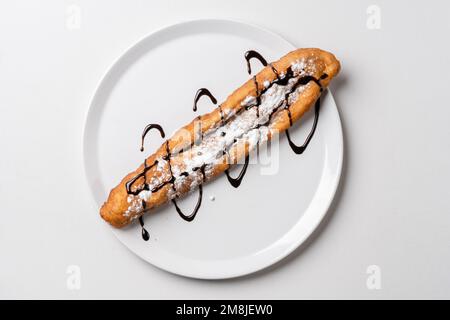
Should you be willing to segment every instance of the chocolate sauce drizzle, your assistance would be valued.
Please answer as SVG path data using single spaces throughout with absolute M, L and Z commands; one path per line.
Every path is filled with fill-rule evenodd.
M 202 182 L 199 186 L 199 193 L 196 205 L 192 213 L 188 215 L 184 214 L 180 208 L 179 207 L 175 199 L 172 199 L 172 201 L 175 206 L 176 210 L 180 216 L 180 217 L 189 222 L 191 222 L 195 217 L 200 207 L 202 202 L 202 198 L 203 194 L 202 185 L 205 180 L 205 171 L 206 164 L 205 164 L 200 167 L 193 168 L 193 171 L 197 171 L 200 170 L 202 175 Z M 187 176 L 190 175 L 186 172 L 184 172 L 179 175 L 183 175 Z M 178 197 L 178 195 L 175 196 Z
M 271 63 L 269 64 L 267 62 L 266 60 L 261 54 L 254 50 L 250 50 L 246 52 L 244 56 L 247 64 L 247 69 L 249 76 L 252 73 L 251 68 L 250 60 L 253 59 L 257 59 L 265 68 L 268 64 L 271 68 L 272 70 L 276 75 L 278 79 L 278 72 Z M 256 79 L 255 76 L 254 79 Z
M 251 68 L 250 60 L 253 59 L 257 59 L 263 66 L 267 66 L 268 64 L 264 57 L 261 54 L 254 50 L 250 50 L 246 52 L 244 56 L 247 64 L 247 68 L 248 74 L 252 75 L 250 74 L 252 73 Z
M 246 155 L 245 162 L 243 167 L 237 178 L 234 178 L 230 176 L 229 169 L 225 169 L 225 173 L 231 185 L 236 188 L 239 187 L 246 172 L 249 162 L 249 155 Z M 194 105 L 193 110 L 196 111 L 197 109 L 197 103 L 202 96 L 205 95 L 209 97 L 213 104 L 217 104 L 217 100 L 214 96 L 209 90 L 205 88 L 200 88 L 197 92 L 194 99 Z M 201 202 L 201 197 L 200 195 L 197 204 L 192 215 L 187 216 L 183 215 L 176 204 L 175 204 L 177 211 L 182 217 L 184 219 L 188 221 L 192 221 L 200 206 Z M 221 121 L 223 125 L 224 118 L 221 106 L 219 106 L 219 110 L 221 115 Z M 258 55 L 257 57 L 262 59 L 265 61 L 257 52 L 253 52 Z M 259 109 L 257 109 L 257 114 L 259 118 Z M 225 132 L 221 132 L 222 136 L 226 134 Z M 259 94 L 257 94 L 258 99 L 260 99 Z M 223 153 L 225 154 L 226 152 L 224 149 Z M 202 194 L 202 190 L 200 190 L 200 194 Z M 245 55 L 247 56 L 248 51 Z M 255 83 L 257 87 L 257 83 L 255 82 Z M 193 138 L 196 140 L 198 138 Z M 257 90 L 258 93 L 258 87 Z
M 143 216 L 139 217 L 139 222 L 141 227 L 141 231 L 142 237 L 144 241 L 148 241 L 150 237 L 148 232 L 144 227 L 143 217 L 141 217 Z
M 316 101 L 315 106 L 315 115 L 313 124 L 312 128 L 303 144 L 304 145 L 298 146 L 293 142 L 292 141 L 288 130 L 286 130 L 286 136 L 288 140 L 288 142 L 292 150 L 297 154 L 301 154 L 305 151 L 315 132 L 317 125 L 319 117 L 320 105 L 320 98 Z
M 151 190 L 146 180 L 146 172 L 158 164 L 157 159 L 150 167 L 145 159 L 143 170 L 126 183 L 126 190 L 128 194 L 137 196 L 142 190 L 149 190 L 153 193 L 158 191 L 169 184 L 175 193 L 175 197 L 172 201 L 180 217 L 187 221 L 192 221 L 197 214 L 202 202 L 203 190 L 202 186 L 206 179 L 205 170 L 207 164 L 191 169 L 194 171 L 200 171 L 202 175 L 202 180 L 199 186 L 199 196 L 195 207 L 192 213 L 188 215 L 184 214 L 176 202 L 177 195 L 175 185 L 175 178 L 172 171 L 171 160 L 172 155 L 169 146 L 169 140 L 165 141 L 166 154 L 162 159 L 167 161 L 169 168 L 170 178 L 156 186 Z M 243 111 L 255 107 L 259 119 L 259 107 L 261 103 L 261 96 L 270 88 L 275 84 L 282 86 L 286 86 L 290 80 L 295 76 L 291 67 L 287 69 L 285 74 L 281 76 L 274 66 L 270 64 L 256 51 L 250 50 L 245 53 L 248 73 L 251 74 L 251 70 L 250 59 L 257 59 L 264 66 L 270 66 L 276 78 L 269 86 L 260 90 L 256 76 L 252 76 L 256 91 L 256 103 L 241 109 L 237 111 L 236 116 Z M 290 111 L 289 96 L 292 93 L 300 86 L 305 85 L 311 81 L 317 84 L 322 92 L 321 80 L 325 79 L 328 75 L 324 74 L 318 79 L 311 76 L 305 76 L 299 77 L 294 85 L 291 89 L 285 96 L 283 101 L 270 112 L 267 122 L 259 124 L 255 128 L 268 125 L 273 117 L 282 107 L 288 114 L 290 125 L 291 127 L 293 123 L 292 116 Z M 315 133 L 319 117 L 320 107 L 320 98 L 315 103 L 315 116 L 312 128 L 302 146 L 298 146 L 292 142 L 288 129 L 286 135 L 290 146 L 296 154 L 302 154 L 306 149 L 308 145 Z M 249 153 L 245 158 L 245 163 L 239 174 L 236 178 L 231 177 L 229 173 L 229 168 L 225 170 L 228 180 L 232 186 L 236 188 L 240 186 L 248 167 L 249 161 Z M 202 96 L 208 96 L 213 104 L 217 104 L 217 100 L 209 90 L 205 88 L 201 88 L 197 92 L 194 99 L 193 110 L 197 112 L 197 103 Z M 157 129 L 160 133 L 162 138 L 166 137 L 164 131 L 160 125 L 156 124 L 149 124 L 144 128 L 141 141 L 141 151 L 144 151 L 144 138 L 151 129 Z M 149 240 L 149 234 L 145 228 L 142 216 L 139 219 L 142 230 L 142 236 L 145 241 Z M 140 187 L 133 189 L 133 184 L 141 178 L 144 180 Z M 219 108 L 221 119 L 221 124 L 225 124 L 225 118 L 220 104 Z M 181 172 L 180 176 L 189 176 L 189 172 Z M 142 205 L 145 212 L 145 201 L 142 199 Z M 227 149 L 223 149 L 223 154 L 228 155 Z M 196 144 L 195 138 L 191 146 Z M 184 151 L 184 149 L 177 152 L 177 154 Z M 222 132 L 222 137 L 227 133 Z M 235 144 L 239 139 L 234 139 Z M 201 116 L 197 118 L 201 121 Z M 259 145 L 259 138 L 257 148 Z
M 197 92 L 194 99 L 193 107 L 193 111 L 196 112 L 197 110 L 197 104 L 199 100 L 202 96 L 206 96 L 210 98 L 211 101 L 214 105 L 217 104 L 217 100 L 211 93 L 208 89 L 204 88 L 200 88 Z M 197 145 L 200 143 L 203 138 L 203 133 L 201 129 L 201 126 L 199 126 L 199 134 L 195 133 L 194 140 L 194 144 Z M 197 117 L 197 121 L 201 121 L 201 115 Z M 223 117 L 221 113 L 221 119 L 223 122 Z
M 148 124 L 144 129 L 141 138 L 141 146 L 140 151 L 143 152 L 144 150 L 144 140 L 148 132 L 152 129 L 156 129 L 160 132 L 161 138 L 165 138 L 165 133 L 163 129 L 160 125 L 156 124 Z
M 249 154 L 247 154 L 245 160 L 245 162 L 242 169 L 238 176 L 239 177 L 233 178 L 231 177 L 228 169 L 225 170 L 225 173 L 228 179 L 228 180 L 233 187 L 238 188 L 240 185 L 246 172 L 249 162 Z
M 285 96 L 283 103 L 286 102 L 284 109 L 287 111 L 290 125 L 291 127 L 293 124 L 292 116 L 289 108 L 290 106 L 288 96 L 300 86 L 304 85 L 312 81 L 316 83 L 320 88 L 320 92 L 324 91 L 320 82 L 321 81 L 329 76 L 325 73 L 318 79 L 312 76 L 304 76 L 298 79 L 298 80 L 291 90 Z M 286 130 L 286 135 L 291 149 L 297 154 L 301 154 L 305 151 L 315 132 L 317 126 L 320 108 L 320 98 L 316 101 L 315 108 L 315 116 L 312 128 L 305 141 L 302 146 L 298 146 L 290 139 L 289 130 Z M 268 64 L 266 60 L 257 52 L 253 50 L 245 52 L 245 57 L 247 64 L 248 73 L 251 74 L 250 60 L 254 58 L 258 59 L 263 66 L 267 66 Z M 271 84 L 276 83 L 280 85 L 287 85 L 289 80 L 293 77 L 293 72 L 291 67 L 288 68 L 286 74 L 283 78 L 280 78 L 279 73 L 274 66 L 270 64 L 272 70 L 278 79 Z M 259 107 L 261 94 L 259 92 L 258 83 L 255 75 L 253 78 L 257 95 L 257 107 Z M 269 119 L 270 120 L 272 116 L 278 109 L 278 107 L 270 114 Z M 259 118 L 259 111 L 257 115 Z
M 193 221 L 201 205 L 202 201 L 203 192 L 202 188 L 202 184 L 200 184 L 199 187 L 199 194 L 197 202 L 195 207 L 193 211 L 190 215 L 185 215 L 181 210 L 177 204 L 175 200 L 172 200 L 173 204 L 174 203 L 176 210 L 180 216 L 180 217 L 189 222 Z
M 197 104 L 199 100 L 202 96 L 208 96 L 213 104 L 217 104 L 217 100 L 211 93 L 208 89 L 204 88 L 200 88 L 197 92 L 194 99 L 193 110 L 194 112 L 197 111 Z

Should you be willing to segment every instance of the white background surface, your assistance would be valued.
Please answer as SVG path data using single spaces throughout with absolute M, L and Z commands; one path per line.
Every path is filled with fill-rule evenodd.
M 450 113 L 447 75 L 450 71 L 449 48 L 445 39 L 450 30 L 448 19 L 450 7 L 443 2 L 377 1 L 284 1 L 284 5 L 269 1 L 189 1 L 103 1 L 2 1 L 0 13 L 0 215 L 0 298 L 365 298 L 450 298 L 450 170 L 449 125 Z M 331 87 L 341 114 L 346 148 L 343 175 L 339 192 L 326 220 L 308 243 L 278 265 L 255 275 L 233 280 L 212 282 L 187 279 L 161 271 L 142 261 L 120 244 L 104 223 L 100 223 L 84 177 L 82 155 L 82 130 L 90 100 L 101 78 L 110 66 L 125 50 L 147 34 L 166 25 L 195 18 L 214 18 L 235 19 L 255 24 L 277 32 L 299 46 L 317 46 L 334 52 L 342 63 L 342 73 Z M 366 8 L 375 3 L 381 8 L 381 30 L 371 30 L 366 27 Z M 66 9 L 69 4 L 77 4 L 81 9 L 81 29 L 68 30 Z M 68 290 L 66 269 L 70 264 L 81 267 L 81 290 Z M 369 290 L 366 285 L 368 265 L 378 265 L 381 269 L 381 290 Z

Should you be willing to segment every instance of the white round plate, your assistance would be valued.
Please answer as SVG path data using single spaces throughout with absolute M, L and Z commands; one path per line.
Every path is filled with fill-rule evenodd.
M 324 216 L 334 196 L 340 176 L 343 156 L 343 141 L 340 121 L 337 108 L 330 92 L 326 90 L 322 97 L 322 107 L 316 133 L 304 155 L 297 155 L 292 152 L 284 135 L 280 137 L 278 161 L 250 165 L 241 186 L 237 190 L 229 184 L 225 176 L 205 185 L 203 202 L 195 220 L 189 223 L 181 219 L 172 204 L 165 206 L 153 214 L 147 214 L 144 220 L 151 239 L 143 242 L 138 222 L 122 229 L 111 229 L 122 243 L 143 259 L 160 268 L 184 276 L 206 279 L 220 279 L 241 276 L 263 269 L 285 257 L 306 240 Z M 206 87 L 221 101 L 248 79 L 244 55 L 247 50 L 256 49 L 269 61 L 276 60 L 296 47 L 279 36 L 257 27 L 231 21 L 213 20 L 200 20 L 177 24 L 151 34 L 129 49 L 111 68 L 103 79 L 94 97 L 87 117 L 84 135 L 84 161 L 88 181 L 98 208 L 105 200 L 109 192 L 125 174 L 139 166 L 147 155 L 163 142 L 155 131 L 147 136 L 145 155 L 139 151 L 141 130 L 149 123 L 160 123 L 168 135 L 197 116 L 192 111 L 193 98 L 198 88 Z M 294 142 L 301 144 L 311 127 L 313 117 L 308 115 L 290 131 Z M 197 192 L 179 202 L 186 212 L 191 212 L 197 198 Z M 199 113 L 209 112 L 214 106 L 203 98 L 199 104 Z M 255 72 L 261 67 L 254 63 Z

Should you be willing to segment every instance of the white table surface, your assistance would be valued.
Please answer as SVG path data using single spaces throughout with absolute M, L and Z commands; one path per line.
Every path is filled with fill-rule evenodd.
M 448 40 L 450 5 L 442 1 L 306 1 L 174 1 L 30 1 L 2 1 L 0 18 L 0 298 L 173 298 L 177 299 L 246 298 L 374 298 L 450 298 L 450 113 L 448 80 L 450 65 Z M 331 87 L 340 111 L 345 137 L 345 162 L 340 188 L 326 219 L 307 244 L 276 266 L 254 275 L 227 281 L 201 281 L 184 278 L 156 269 L 128 251 L 99 219 L 85 180 L 82 156 L 82 135 L 85 117 L 93 94 L 104 73 L 125 50 L 152 31 L 177 22 L 200 18 L 234 19 L 262 26 L 280 34 L 300 47 L 317 46 L 334 52 L 342 63 L 342 72 Z M 367 287 L 367 267 L 377 265 L 381 272 L 381 288 L 373 291 Z M 381 11 L 381 29 L 368 29 L 366 9 L 375 4 Z M 71 265 L 80 266 L 81 286 L 79 290 L 69 290 L 67 268 Z M 74 10 L 80 9 L 80 19 L 73 24 Z

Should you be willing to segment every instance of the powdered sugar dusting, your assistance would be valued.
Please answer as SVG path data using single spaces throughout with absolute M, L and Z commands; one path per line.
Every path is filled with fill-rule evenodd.
M 308 85 L 299 86 L 292 92 L 294 86 L 300 76 L 314 74 L 315 70 L 314 57 L 297 60 L 290 65 L 294 76 L 283 86 L 276 83 L 271 84 L 268 80 L 263 82 L 265 91 L 260 97 L 261 104 L 256 108 L 257 97 L 249 95 L 242 100 L 241 105 L 244 109 L 237 114 L 229 113 L 225 114 L 226 124 L 208 130 L 199 144 L 193 145 L 191 149 L 181 154 L 184 158 L 180 165 L 172 164 L 171 168 L 174 179 L 174 184 L 168 194 L 169 200 L 178 196 L 176 191 L 184 186 L 187 178 L 185 174 L 181 176 L 182 172 L 187 173 L 190 180 L 189 190 L 194 190 L 205 180 L 212 176 L 214 166 L 222 162 L 224 157 L 223 150 L 227 150 L 235 145 L 244 143 L 248 145 L 250 151 L 254 150 L 259 143 L 265 143 L 268 139 L 270 131 L 270 126 L 276 119 L 268 120 L 274 110 L 283 108 L 287 103 L 291 104 L 295 102 Z M 144 210 L 142 202 L 151 199 L 152 192 L 143 190 L 136 196 L 130 195 L 127 200 L 130 205 L 124 215 L 128 217 L 132 213 L 136 214 Z M 158 157 L 157 173 L 148 181 L 150 190 L 171 178 L 167 168 L 168 164 L 166 160 Z M 203 172 L 197 168 L 204 167 Z M 281 79 L 286 75 L 280 74 Z M 288 94 L 288 101 L 284 100 Z

